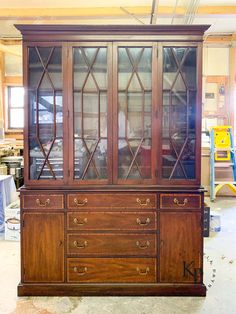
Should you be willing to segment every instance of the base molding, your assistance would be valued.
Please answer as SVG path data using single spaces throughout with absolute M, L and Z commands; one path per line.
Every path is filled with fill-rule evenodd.
M 30 284 L 20 283 L 18 286 L 18 296 L 206 296 L 206 288 L 204 284 L 81 284 L 77 285 L 73 284 Z

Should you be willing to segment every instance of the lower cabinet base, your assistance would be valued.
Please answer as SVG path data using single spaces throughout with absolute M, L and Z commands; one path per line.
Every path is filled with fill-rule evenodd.
M 204 284 L 82 284 L 78 285 L 70 284 L 18 284 L 18 296 L 206 296 L 206 288 Z

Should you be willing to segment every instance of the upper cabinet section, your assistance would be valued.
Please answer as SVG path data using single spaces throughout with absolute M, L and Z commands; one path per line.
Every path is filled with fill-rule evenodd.
M 176 26 L 102 25 L 98 26 L 78 25 L 17 25 L 23 34 L 24 50 L 24 85 L 26 89 L 25 105 L 26 109 L 25 119 L 27 123 L 25 127 L 25 186 L 69 186 L 76 188 L 92 185 L 121 185 L 126 186 L 143 185 L 187 185 L 200 186 L 200 143 L 201 121 L 201 44 L 203 32 L 209 27 L 202 25 Z

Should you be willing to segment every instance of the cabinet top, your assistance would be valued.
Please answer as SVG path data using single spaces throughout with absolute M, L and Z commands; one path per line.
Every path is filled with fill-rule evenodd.
M 92 35 L 110 35 L 114 36 L 131 35 L 142 35 L 153 36 L 159 35 L 161 36 L 166 35 L 179 36 L 183 35 L 202 36 L 207 29 L 208 29 L 210 25 L 62 25 L 58 24 L 42 25 L 16 24 L 15 27 L 22 33 L 23 37 L 27 39 L 29 35 L 36 35 L 45 37 L 58 35 L 62 37 L 66 35 L 72 36 L 85 35 L 87 36 Z M 69 40 L 72 38 L 69 37 L 64 39 Z

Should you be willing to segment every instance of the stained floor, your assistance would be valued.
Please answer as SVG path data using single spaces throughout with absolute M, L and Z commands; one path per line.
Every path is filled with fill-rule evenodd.
M 16 294 L 16 288 L 19 281 L 20 258 L 19 243 L 6 241 L 0 241 L 0 314 L 62 314 L 66 313 L 75 314 L 150 314 L 180 314 L 184 313 L 193 314 L 197 313 L 228 314 L 236 313 L 236 198 L 217 198 L 215 203 L 209 203 L 213 214 L 220 215 L 221 223 L 221 232 L 211 233 L 210 238 L 205 238 L 204 259 L 204 281 L 208 289 L 206 297 L 96 297 L 24 297 L 18 298 Z

